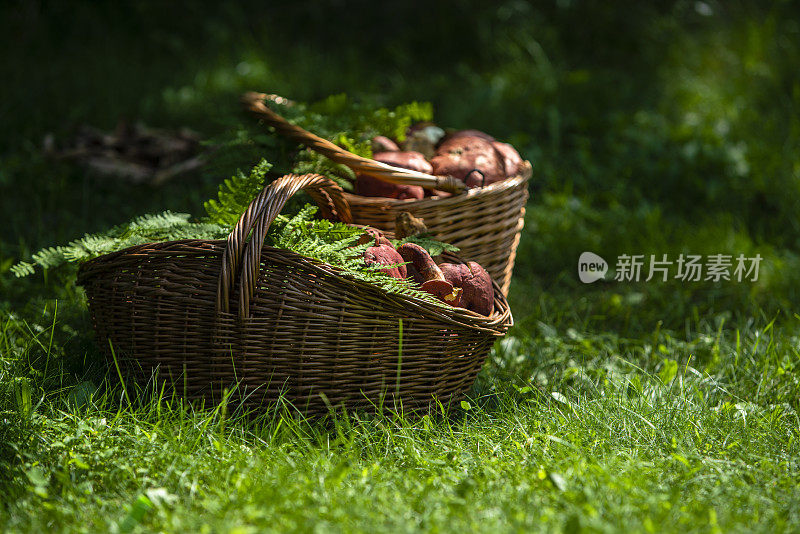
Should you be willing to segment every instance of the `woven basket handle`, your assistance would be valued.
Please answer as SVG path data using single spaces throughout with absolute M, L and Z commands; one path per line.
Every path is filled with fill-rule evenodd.
M 372 176 L 387 182 L 403 185 L 414 185 L 454 193 L 459 193 L 465 191 L 466 187 L 464 183 L 450 176 L 435 176 L 424 173 L 393 166 L 362 157 L 345 150 L 333 143 L 291 123 L 265 105 L 264 100 L 271 96 L 262 93 L 248 92 L 242 96 L 242 102 L 247 110 L 260 118 L 279 133 L 298 142 L 338 163 L 346 165 L 356 172 Z M 271 95 L 273 100 L 277 101 L 279 97 Z
M 268 229 L 289 198 L 301 189 L 309 194 L 319 207 L 323 217 L 334 218 L 346 223 L 353 222 L 349 206 L 344 198 L 342 189 L 333 180 L 317 174 L 296 175 L 288 174 L 277 179 L 268 186 L 253 200 L 239 220 L 227 240 L 226 248 L 223 254 L 217 294 L 217 312 L 230 312 L 230 292 L 235 282 L 239 266 L 241 263 L 239 310 L 239 318 L 245 318 L 250 316 L 250 302 L 254 293 L 260 267 L 261 252 Z M 248 243 L 247 238 L 252 229 L 252 237 Z

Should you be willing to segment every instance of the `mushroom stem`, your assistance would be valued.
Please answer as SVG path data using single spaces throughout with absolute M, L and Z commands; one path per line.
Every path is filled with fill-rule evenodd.
M 441 263 L 440 268 L 445 278 L 455 287 L 462 289 L 461 306 L 486 316 L 491 315 L 494 303 L 494 294 L 491 277 L 480 264 L 471 261 L 466 263 Z
M 397 253 L 414 268 L 410 269 L 415 281 L 421 284 L 421 289 L 435 296 L 447 304 L 454 306 L 460 305 L 461 290 L 446 280 L 443 274 L 430 255 L 425 249 L 413 243 L 406 243 L 397 248 Z

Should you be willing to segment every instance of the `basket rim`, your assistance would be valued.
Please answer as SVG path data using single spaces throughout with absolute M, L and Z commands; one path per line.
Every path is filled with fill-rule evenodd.
M 350 204 L 394 207 L 401 208 L 413 207 L 420 208 L 431 206 L 448 207 L 477 199 L 482 196 L 516 188 L 530 180 L 532 176 L 532 166 L 528 160 L 523 160 L 524 167 L 521 173 L 481 188 L 468 189 L 464 192 L 447 197 L 432 196 L 421 199 L 395 199 L 383 197 L 369 197 L 346 191 L 342 194 Z
M 469 328 L 499 337 L 503 336 L 514 323 L 509 304 L 497 283 L 493 280 L 494 301 L 495 309 L 491 316 L 485 316 L 469 310 L 431 303 L 412 296 L 389 292 L 373 284 L 349 277 L 334 266 L 302 255 L 290 250 L 274 247 L 264 244 L 261 251 L 286 257 L 286 263 L 299 263 L 304 267 L 324 276 L 332 276 L 362 291 L 372 291 L 402 307 L 430 317 L 434 316 L 438 319 L 453 326 Z M 191 239 L 144 243 L 102 255 L 84 262 L 79 267 L 77 281 L 78 285 L 85 287 L 92 278 L 103 272 L 116 269 L 115 261 L 127 256 L 150 255 L 154 253 L 159 256 L 181 255 L 185 256 L 188 248 L 195 248 L 198 255 L 204 255 L 196 249 L 206 249 L 209 255 L 219 254 L 221 259 L 227 240 Z M 460 261 L 460 257 L 444 252 L 443 257 Z

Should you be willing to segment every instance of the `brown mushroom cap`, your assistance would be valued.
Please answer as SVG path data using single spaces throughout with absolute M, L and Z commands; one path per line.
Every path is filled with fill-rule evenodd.
M 437 151 L 437 155 L 430 161 L 435 175 L 450 175 L 465 182 L 468 187 L 487 185 L 505 179 L 506 175 L 503 156 L 495 148 L 490 141 L 477 137 L 462 136 L 453 138 L 443 143 Z
M 445 278 L 455 286 L 462 287 L 464 278 L 470 276 L 470 272 L 469 269 L 465 263 L 441 263 L 439 266 Z
M 412 263 L 406 263 L 407 273 L 407 277 L 416 283 L 422 285 L 424 281 L 418 270 L 416 268 Z
M 452 196 L 453 194 L 452 193 L 438 190 L 425 189 L 425 197 L 432 197 L 447 198 Z
M 397 248 L 397 252 L 404 260 L 414 266 L 420 277 L 419 283 L 423 283 L 429 280 L 444 280 L 443 274 L 429 253 L 422 247 L 414 243 L 405 243 Z
M 397 199 L 420 199 L 424 198 L 424 192 L 423 188 L 419 186 L 403 185 L 390 183 L 368 175 L 359 174 L 356 179 L 355 188 L 356 194 L 367 197 L 379 197 Z
M 461 290 L 460 288 L 456 288 L 451 284 L 444 280 L 430 280 L 425 282 L 421 285 L 421 289 L 426 292 L 437 297 L 444 302 L 452 306 L 460 306 Z
M 392 198 L 397 199 L 424 199 L 424 191 L 422 187 L 418 186 L 393 184 L 364 174 L 358 174 L 356 181 L 356 193 L 363 196 Z M 423 155 L 417 152 L 381 152 L 373 154 L 373 159 L 386 164 L 429 174 L 432 172 L 432 168 Z
M 405 261 L 391 245 L 380 245 L 367 248 L 364 253 L 364 260 L 368 265 L 379 264 L 394 267 L 388 267 L 380 270 L 384 273 L 392 277 L 404 280 L 407 276 L 406 266 L 404 265 Z
M 389 152 L 400 151 L 399 146 L 392 140 L 387 137 L 383 136 L 375 136 L 371 141 L 373 153 Z
M 522 159 L 519 153 L 511 144 L 496 141 L 492 143 L 495 148 L 502 156 L 504 160 L 504 165 L 507 178 L 518 174 Z
M 381 152 L 373 154 L 373 159 L 377 161 L 391 165 L 429 174 L 432 172 L 431 164 L 426 160 L 424 155 L 419 152 L 413 151 L 403 151 L 393 152 Z
M 442 138 L 440 142 L 440 146 L 446 142 L 460 137 L 477 137 L 485 140 L 489 142 L 494 142 L 495 138 L 488 134 L 484 132 L 478 130 L 472 129 L 468 129 L 464 130 L 460 130 L 451 132 L 446 135 Z
M 372 242 L 374 246 L 387 245 L 392 246 L 391 242 L 387 239 L 381 231 L 370 227 L 364 229 L 365 233 L 356 243 L 356 245 L 363 245 Z
M 443 263 L 439 266 L 446 280 L 454 286 L 462 289 L 461 306 L 467 309 L 486 316 L 491 315 L 494 305 L 494 292 L 491 277 L 478 263 L 471 261 L 467 263 Z

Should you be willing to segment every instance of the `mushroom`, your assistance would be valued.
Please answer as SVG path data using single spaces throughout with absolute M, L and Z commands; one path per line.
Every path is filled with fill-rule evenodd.
M 406 237 L 429 233 L 423 219 L 414 216 L 409 212 L 403 211 L 398 213 L 395 219 L 395 227 L 394 234 L 397 239 L 402 239 Z
M 356 193 L 363 196 L 402 199 L 424 199 L 424 190 L 421 186 L 402 185 L 390 183 L 368 175 L 358 174 L 356 181 Z M 432 172 L 432 167 L 420 152 L 380 152 L 373 154 L 373 159 L 386 164 L 429 174 Z
M 494 292 L 490 275 L 478 263 L 472 261 L 465 263 L 443 263 L 439 266 L 444 278 L 456 288 L 462 288 L 460 305 L 467 309 L 486 316 L 492 315 L 494 303 Z
M 433 157 L 435 153 L 435 148 L 437 144 L 445 134 L 444 130 L 437 126 L 431 122 L 420 122 L 413 125 L 407 129 L 406 138 L 404 144 L 404 150 L 421 152 L 427 158 Z
M 375 136 L 371 141 L 373 153 L 389 152 L 393 152 L 400 151 L 400 149 L 396 143 L 392 140 L 387 137 L 383 136 Z
M 460 306 L 460 299 L 461 289 L 455 287 L 444 278 L 443 274 L 430 255 L 424 248 L 413 243 L 406 243 L 397 248 L 398 254 L 408 263 L 408 270 L 415 281 L 420 284 L 423 291 L 430 293 L 449 305 Z
M 450 139 L 441 144 L 435 157 L 431 159 L 434 175 L 450 175 L 466 183 L 467 187 L 476 187 L 490 184 L 505 179 L 506 175 L 503 157 L 490 141 L 477 136 L 458 136 Z
M 391 242 L 387 239 L 381 231 L 370 227 L 364 228 L 365 234 L 361 236 L 355 244 L 358 245 L 363 245 L 372 242 L 374 246 L 387 245 L 391 246 Z
M 494 141 L 492 144 L 496 150 L 500 153 L 503 158 L 507 178 L 518 174 L 522 159 L 517 150 L 510 144 Z
M 432 197 L 447 198 L 452 196 L 453 194 L 449 192 L 438 190 L 425 189 L 425 198 Z
M 470 129 L 460 130 L 449 133 L 442 138 L 440 142 L 440 145 L 448 141 L 461 137 L 477 137 L 485 140 L 489 142 L 494 142 L 495 138 L 488 134 L 484 132 L 478 130 Z
M 355 187 L 356 194 L 367 197 L 382 197 L 402 200 L 411 199 L 420 199 L 424 198 L 424 192 L 422 187 L 394 184 L 368 175 L 358 174 Z
M 377 245 L 366 249 L 363 256 L 366 264 L 371 265 L 378 264 L 388 266 L 384 269 L 380 269 L 380 271 L 394 278 L 403 279 L 407 278 L 407 271 L 404 258 L 390 245 Z

